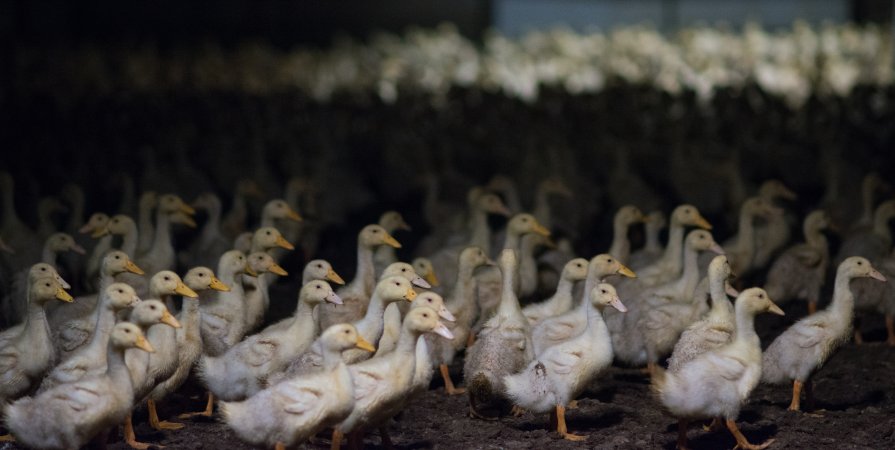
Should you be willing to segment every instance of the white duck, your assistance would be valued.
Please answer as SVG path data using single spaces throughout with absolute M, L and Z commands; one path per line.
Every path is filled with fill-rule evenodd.
M 741 276 L 756 268 L 754 258 L 757 250 L 755 236 L 756 218 L 761 218 L 772 222 L 778 220 L 786 220 L 783 216 L 783 210 L 777 207 L 760 197 L 752 197 L 743 202 L 740 209 L 737 235 L 724 244 L 724 251 L 727 256 L 733 272 Z
M 241 402 L 222 402 L 221 407 L 224 419 L 228 425 L 241 439 L 254 445 L 274 446 L 280 450 L 300 444 L 324 429 L 335 425 L 345 419 L 354 410 L 355 398 L 351 373 L 341 357 L 343 351 L 354 348 L 371 352 L 376 349 L 361 337 L 351 324 L 337 324 L 324 331 L 320 338 L 324 361 L 322 371 L 293 378 L 272 386 Z
M 789 409 L 795 411 L 800 410 L 800 396 L 803 386 L 810 382 L 810 378 L 833 354 L 837 349 L 849 339 L 854 313 L 854 297 L 850 287 L 851 279 L 868 277 L 885 282 L 886 278 L 876 270 L 866 258 L 854 256 L 844 260 L 837 269 L 832 302 L 828 307 L 798 321 L 776 338 L 764 352 L 761 378 L 764 383 L 778 384 L 793 381 L 793 394 Z
M 394 234 L 397 230 L 411 231 L 412 229 L 405 221 L 402 215 L 396 211 L 387 211 L 380 216 L 378 224 L 390 234 Z M 376 248 L 374 255 L 374 261 L 375 273 L 380 274 L 389 265 L 398 261 L 395 248 L 390 246 L 380 246 Z
M 793 246 L 784 251 L 773 263 L 768 271 L 765 289 L 778 303 L 784 303 L 794 298 L 802 299 L 807 301 L 809 314 L 816 312 L 817 305 L 826 274 L 829 257 L 828 242 L 822 231 L 831 226 L 831 219 L 827 213 L 819 209 L 808 214 L 803 223 L 804 242 Z
M 53 266 L 45 263 L 39 263 L 32 266 L 28 273 L 28 277 L 27 282 L 30 287 L 38 278 L 51 278 L 57 282 L 63 289 L 69 289 L 70 285 L 60 276 Z M 25 327 L 27 320 L 20 323 L 16 324 L 3 330 L 0 334 L 0 347 L 4 346 L 7 341 L 14 338 L 20 334 Z M 25 301 L 29 303 L 29 297 L 26 290 L 25 297 Z M 67 304 L 72 302 L 63 302 Z M 52 305 L 52 301 L 51 303 L 47 306 Z
M 245 324 L 246 332 L 250 332 L 256 329 L 263 322 L 269 303 L 268 282 L 262 276 L 268 273 L 286 277 L 289 273 L 276 263 L 271 255 L 260 250 L 247 256 L 248 271 L 251 277 L 244 277 L 243 281 L 245 316 Z
M 567 263 L 563 269 L 561 276 L 554 295 L 544 301 L 526 306 L 521 310 L 533 328 L 544 320 L 567 312 L 572 308 L 573 302 L 573 289 L 577 281 L 586 280 L 589 269 L 589 263 L 586 259 L 580 258 L 575 258 Z
M 620 208 L 616 213 L 613 219 L 613 239 L 608 253 L 619 259 L 623 264 L 627 264 L 630 258 L 631 250 L 630 241 L 628 237 L 629 227 L 637 223 L 647 222 L 647 217 L 636 207 L 632 205 L 627 205 Z
M 377 351 L 373 357 L 377 357 L 389 353 L 395 349 L 400 333 L 402 321 L 402 314 L 396 303 L 392 303 L 386 309 L 384 317 L 384 325 L 382 335 L 377 346 Z M 457 319 L 446 307 L 442 296 L 434 292 L 429 291 L 425 291 L 418 294 L 414 300 L 410 305 L 409 309 L 425 306 L 435 310 L 441 318 L 449 322 L 453 322 Z M 431 367 L 431 361 L 429 361 L 427 366 Z M 426 350 L 426 357 L 428 357 L 428 350 Z
M 655 286 L 672 280 L 678 277 L 682 269 L 683 261 L 682 256 L 685 230 L 687 226 L 694 226 L 707 230 L 711 230 L 711 226 L 700 214 L 695 206 L 685 204 L 677 207 L 670 216 L 669 235 L 668 242 L 660 259 L 637 271 L 639 283 L 646 286 Z
M 657 259 L 662 255 L 663 249 L 660 240 L 660 232 L 668 224 L 664 215 L 661 211 L 653 211 L 646 216 L 645 223 L 645 243 L 644 247 L 631 253 L 628 265 L 635 270 L 639 269 L 649 264 Z
M 764 268 L 771 262 L 771 258 L 790 241 L 790 227 L 787 218 L 784 214 L 774 214 L 764 218 L 764 222 L 755 225 L 755 252 L 752 265 L 757 268 Z M 767 203 L 773 205 L 777 199 L 792 201 L 797 199 L 796 193 L 789 189 L 779 180 L 767 180 L 760 186 L 758 196 Z M 779 297 L 772 296 L 776 301 L 780 301 Z
M 200 303 L 201 322 L 201 334 L 203 345 L 203 353 L 212 356 L 220 355 L 241 340 L 245 333 L 245 320 L 246 316 L 244 303 L 245 297 L 241 281 L 241 274 L 247 273 L 247 263 L 245 255 L 237 250 L 232 250 L 225 253 L 220 257 L 216 272 L 222 283 L 230 287 L 230 291 L 221 291 L 216 293 L 216 298 Z
M 573 338 L 545 349 L 522 372 L 504 377 L 507 395 L 519 406 L 536 413 L 552 412 L 551 417 L 555 417 L 558 433 L 566 439 L 576 441 L 586 440 L 586 437 L 569 433 L 565 421 L 565 407 L 578 396 L 596 376 L 611 364 L 613 357 L 611 340 L 602 316 L 603 309 L 610 305 L 623 313 L 627 310 L 620 300 L 613 286 L 605 283 L 600 283 L 589 294 L 589 306 L 585 311 L 587 324 L 584 332 Z
M 418 257 L 413 260 L 411 264 L 418 275 L 420 276 L 430 284 L 432 288 L 437 288 L 440 283 L 432 263 L 428 258 Z
M 83 234 L 90 234 L 95 238 L 99 239 L 94 246 L 91 252 L 86 265 L 85 276 L 89 283 L 92 283 L 98 274 L 101 263 L 104 256 L 112 247 L 112 236 L 105 233 L 105 229 L 110 217 L 103 213 L 95 213 L 90 216 L 88 220 L 78 231 Z
M 146 191 L 141 194 L 139 200 L 137 216 L 138 224 L 138 242 L 137 253 L 142 255 L 148 251 L 152 247 L 155 231 L 153 221 L 153 211 L 156 207 L 158 202 L 158 197 L 155 191 Z
M 231 241 L 224 236 L 221 230 L 221 219 L 222 209 L 221 200 L 213 192 L 207 192 L 198 196 L 191 205 L 195 208 L 206 211 L 206 219 L 197 238 L 190 247 L 187 253 L 187 265 L 198 266 L 211 266 L 215 265 L 220 255 L 231 249 Z
M 271 374 L 283 371 L 290 362 L 302 354 L 311 344 L 318 333 L 312 312 L 316 306 L 325 302 L 340 304 L 341 300 L 333 291 L 329 284 L 323 281 L 313 281 L 304 285 L 299 294 L 297 309 L 293 318 L 284 319 L 283 324 L 274 324 L 257 334 L 249 337 L 217 357 L 203 356 L 200 361 L 199 372 L 208 389 L 220 399 L 227 402 L 243 400 L 255 394 L 266 387 L 268 378 Z
M 769 440 L 759 445 L 752 445 L 739 430 L 735 422 L 741 408 L 758 383 L 762 373 L 762 361 L 760 340 L 754 329 L 754 315 L 766 312 L 783 315 L 783 311 L 771 301 L 763 289 L 753 288 L 743 291 L 737 299 L 735 307 L 736 329 L 732 342 L 714 350 L 704 353 L 680 367 L 676 372 L 668 372 L 655 365 L 651 387 L 667 410 L 679 420 L 678 448 L 686 448 L 688 421 L 696 419 L 723 417 L 726 422 L 726 426 L 736 439 L 738 448 L 756 450 L 766 448 L 774 439 Z
M 176 263 L 176 256 L 171 234 L 171 227 L 172 217 L 179 212 L 187 218 L 195 213 L 195 209 L 188 205 L 178 196 L 171 194 L 167 194 L 159 197 L 157 206 L 155 227 L 152 244 L 148 250 L 135 259 L 140 266 L 149 273 L 155 273 L 162 270 L 169 270 L 174 268 Z M 189 219 L 185 224 L 193 229 L 197 225 Z

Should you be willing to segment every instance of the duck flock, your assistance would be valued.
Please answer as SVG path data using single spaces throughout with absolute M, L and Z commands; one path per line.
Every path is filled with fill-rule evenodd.
M 813 402 L 812 380 L 824 376 L 823 366 L 847 341 L 864 342 L 855 314 L 883 315 L 889 345 L 895 345 L 895 256 L 889 223 L 895 216 L 891 187 L 882 176 L 892 156 L 870 159 L 893 141 L 892 128 L 866 125 L 892 116 L 891 53 L 881 31 L 848 26 L 796 27 L 789 33 L 771 34 L 750 26 L 741 34 L 707 28 L 688 30 L 673 42 L 642 26 L 586 36 L 566 31 L 533 34 L 517 41 L 492 35 L 480 51 L 449 28 L 375 37 L 371 44 L 342 43 L 332 50 L 257 56 L 257 48 L 226 54 L 207 48 L 200 59 L 160 65 L 154 52 L 136 53 L 113 65 L 91 49 L 62 57 L 63 66 L 77 60 L 95 99 L 73 89 L 43 124 L 72 123 L 28 142 L 45 97 L 20 93 L 15 102 L 38 102 L 23 111 L 21 130 L 11 132 L 27 151 L 57 146 L 55 152 L 17 152 L 0 176 L 0 281 L 3 330 L 0 334 L 0 402 L 4 440 L 39 449 L 71 449 L 106 443 L 119 426 L 123 442 L 136 450 L 156 445 L 139 440 L 131 413 L 145 406 L 151 428 L 175 434 L 197 417 L 217 417 L 245 442 L 261 447 L 292 448 L 313 440 L 335 447 L 363 448 L 365 433 L 376 432 L 387 447 L 393 419 L 434 385 L 438 396 L 466 395 L 472 421 L 530 413 L 550 415 L 543 425 L 569 441 L 587 440 L 566 422 L 566 414 L 612 365 L 641 370 L 657 405 L 679 421 L 678 448 L 686 448 L 689 423 L 704 420 L 731 433 L 740 449 L 766 448 L 774 439 L 754 445 L 737 427 L 737 417 L 759 383 L 776 384 L 794 412 Z M 207 391 L 207 401 L 174 417 L 161 417 L 158 406 L 192 379 Z M 797 321 L 763 343 L 754 328 L 762 313 L 782 314 L 786 302 L 803 302 Z M 306 93 L 275 101 L 268 88 L 287 84 L 301 79 Z M 616 76 L 627 81 L 581 104 L 563 105 L 567 95 L 585 97 Z M 564 123 L 562 117 L 599 108 L 604 124 Z M 200 94 L 166 93 L 173 83 L 216 92 Z M 236 86 L 259 97 L 247 100 L 217 89 Z M 264 81 L 263 67 L 292 68 Z M 345 99 L 362 91 L 381 101 Z M 111 95 L 151 87 L 152 94 Z M 652 108 L 664 112 L 620 121 Z

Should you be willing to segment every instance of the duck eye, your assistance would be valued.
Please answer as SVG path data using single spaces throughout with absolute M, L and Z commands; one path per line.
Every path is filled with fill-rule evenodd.
M 271 235 L 271 233 L 272 232 L 268 231 L 267 230 L 266 235 L 270 236 L 268 235 Z
M 683 212 L 688 214 L 690 213 L 690 209 L 689 208 L 685 208 L 683 211 Z
M 119 293 L 123 293 L 123 290 L 122 289 L 118 289 L 117 292 Z
M 579 263 L 575 265 L 579 268 L 583 266 Z
M 205 277 L 205 274 L 203 273 L 199 273 L 199 275 L 197 276 L 201 277 Z
M 857 264 L 859 265 L 863 265 L 863 262 L 862 261 L 858 261 Z
M 116 255 L 114 258 L 117 260 L 121 259 L 120 258 L 120 256 Z
M 372 233 L 376 234 L 380 231 L 378 229 L 374 229 L 373 231 L 372 229 Z
M 758 297 L 762 299 L 764 298 L 764 294 L 759 294 Z
M 402 272 L 406 272 L 407 271 L 406 268 L 402 268 L 401 270 Z
M 156 306 L 155 305 L 151 305 L 150 308 L 152 310 L 156 310 Z
M 166 276 L 164 278 L 165 281 L 169 281 L 170 279 L 170 277 Z
M 350 330 L 346 330 L 348 329 L 344 330 L 344 332 L 346 335 L 350 334 Z
M 125 329 L 124 332 L 129 334 L 130 333 L 132 332 L 128 329 Z
M 400 286 L 400 283 L 399 282 L 395 282 L 396 287 L 397 286 Z
M 46 287 L 50 287 L 50 284 L 48 283 L 45 284 Z
M 604 289 L 601 289 L 601 293 L 605 294 L 608 292 Z
M 41 267 L 40 270 L 45 272 L 47 269 L 45 267 Z
M 316 266 L 318 269 L 322 269 L 322 265 L 321 264 L 317 264 Z

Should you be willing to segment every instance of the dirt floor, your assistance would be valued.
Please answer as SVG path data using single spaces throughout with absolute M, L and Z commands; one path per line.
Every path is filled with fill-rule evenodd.
M 547 430 L 547 416 L 528 413 L 518 418 L 508 417 L 493 422 L 468 418 L 466 396 L 446 397 L 437 374 L 431 390 L 412 404 L 390 427 L 391 438 L 398 449 L 517 449 L 540 448 L 673 449 L 676 437 L 676 420 L 665 414 L 650 393 L 647 378 L 637 370 L 613 368 L 595 380 L 579 402 L 580 407 L 567 413 L 570 430 L 588 437 L 585 442 L 570 442 Z M 869 316 L 862 325 L 866 340 L 875 341 L 861 346 L 849 344 L 842 348 L 815 377 L 815 410 L 810 413 L 794 413 L 786 410 L 790 400 L 790 386 L 758 386 L 738 419 L 742 431 L 754 444 L 773 437 L 772 449 L 882 449 L 895 447 L 895 350 L 880 342 L 885 337 L 881 319 Z M 149 429 L 144 408 L 135 415 L 138 438 L 148 443 L 179 449 L 248 449 L 253 447 L 240 442 L 218 419 L 186 421 L 187 426 L 184 430 L 160 433 Z M 201 408 L 204 404 L 204 395 L 199 385 L 189 384 L 160 407 L 160 415 L 166 418 L 181 412 Z M 688 435 L 693 449 L 730 449 L 736 443 L 728 432 L 705 432 L 699 424 L 693 424 Z M 786 306 L 787 317 L 760 316 L 757 325 L 765 345 L 790 322 L 803 314 L 801 303 Z M 366 448 L 382 448 L 378 435 L 374 432 L 366 438 Z M 120 450 L 129 448 L 113 433 L 108 448 Z M 310 448 L 328 448 L 330 441 L 322 436 L 305 447 Z M 460 380 L 461 360 L 452 369 L 456 380 Z M 5 444 L 0 450 L 20 449 L 15 444 Z

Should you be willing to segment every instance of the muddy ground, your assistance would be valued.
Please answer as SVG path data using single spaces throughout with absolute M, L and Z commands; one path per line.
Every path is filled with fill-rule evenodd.
M 673 449 L 676 437 L 676 420 L 665 414 L 650 394 L 647 378 L 638 371 L 613 367 L 592 383 L 579 402 L 580 407 L 567 414 L 570 429 L 589 438 L 583 442 L 564 441 L 557 433 L 548 431 L 547 416 L 528 413 L 518 418 L 508 417 L 494 422 L 468 418 L 466 396 L 445 396 L 439 376 L 433 380 L 432 389 L 411 405 L 390 427 L 391 438 L 397 449 L 517 449 L 540 448 Z M 870 317 L 864 320 L 865 339 L 875 341 L 861 346 L 849 344 L 842 348 L 815 377 L 816 408 L 811 414 L 788 412 L 790 388 L 786 386 L 760 386 L 753 394 L 738 420 L 742 431 L 754 444 L 773 437 L 772 449 L 884 449 L 895 446 L 895 349 L 880 342 L 885 337 L 881 318 Z M 146 442 L 174 449 L 248 449 L 253 447 L 243 443 L 218 419 L 186 421 L 187 427 L 181 431 L 155 432 L 147 425 L 145 410 L 140 409 L 135 416 L 138 438 Z M 163 418 L 204 406 L 204 395 L 199 386 L 191 383 L 159 407 Z M 699 424 L 693 424 L 689 433 L 693 449 L 732 449 L 736 443 L 728 432 L 704 432 Z M 785 318 L 761 316 L 757 325 L 765 345 L 791 321 L 802 314 L 802 304 L 787 305 Z M 365 440 L 367 448 L 382 448 L 378 435 L 373 433 Z M 129 449 L 114 433 L 108 447 L 114 450 Z M 306 448 L 329 448 L 330 439 L 321 437 Z M 451 370 L 459 381 L 462 359 Z M 4 445 L 0 450 L 20 449 L 15 445 Z

